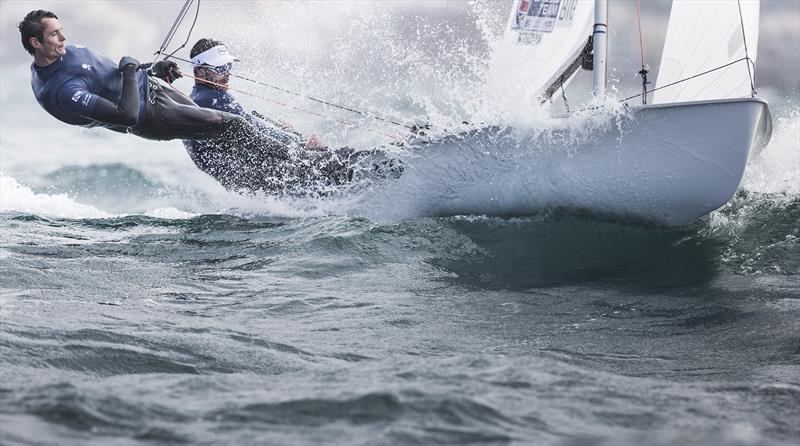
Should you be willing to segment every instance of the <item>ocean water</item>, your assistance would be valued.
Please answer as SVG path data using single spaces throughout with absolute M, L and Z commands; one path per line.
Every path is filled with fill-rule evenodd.
M 746 182 L 728 205 L 688 227 L 668 228 L 560 210 L 515 217 L 464 216 L 379 219 L 332 213 L 330 209 L 228 193 L 176 160 L 149 167 L 146 160 L 71 164 L 53 168 L 19 162 L 16 174 L 2 176 L 0 224 L 0 437 L 4 444 L 602 444 L 794 444 L 800 434 L 800 223 L 800 196 L 791 171 L 796 154 L 797 112 L 779 117 L 772 144 L 749 165 Z M 87 152 L 99 150 L 90 135 L 77 134 Z M 191 187 L 173 177 L 180 171 L 192 174 Z
M 27 66 L 20 64 L 1 67 L 3 107 L 0 166 L 0 443 L 11 445 L 310 444 L 793 445 L 800 436 L 800 104 L 795 92 L 763 91 L 771 103 L 775 129 L 769 146 L 751 158 L 742 186 L 726 206 L 689 226 L 674 228 L 561 209 L 511 216 L 462 215 L 426 216 L 426 201 L 448 188 L 430 189 L 425 196 L 375 200 L 364 190 L 360 196 L 298 200 L 232 194 L 195 169 L 179 142 L 144 142 L 131 137 L 65 127 L 40 111 L 27 88 Z M 478 97 L 461 88 L 480 79 L 481 64 L 474 61 L 492 42 L 460 42 L 430 21 L 417 24 L 463 56 L 453 69 L 432 66 L 438 52 L 399 42 L 390 17 L 351 12 L 363 20 L 331 37 L 340 60 L 363 58 L 371 77 L 353 87 L 351 66 L 307 66 L 285 59 L 268 77 L 287 84 L 330 81 L 333 98 L 458 130 L 464 121 L 518 120 L 477 104 Z M 374 122 L 342 129 L 334 120 L 287 114 L 304 132 L 314 130 L 332 144 L 368 148 L 393 142 L 374 132 Z M 442 168 L 471 174 L 468 153 Z M 325 33 L 341 21 L 312 12 Z M 278 57 L 280 49 L 250 48 L 251 57 Z M 376 67 L 400 60 L 412 75 Z M 495 164 L 497 177 L 513 174 L 514 162 Z M 414 157 L 414 147 L 385 146 L 400 156 Z M 409 88 L 427 73 L 423 87 Z M 377 44 L 383 52 L 363 52 Z

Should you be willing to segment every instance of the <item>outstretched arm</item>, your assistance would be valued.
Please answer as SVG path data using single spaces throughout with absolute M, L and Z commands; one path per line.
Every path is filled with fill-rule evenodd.
M 253 111 L 252 114 L 244 113 L 245 118 L 271 137 L 286 145 L 299 144 L 303 144 L 303 139 L 302 135 L 296 132 L 288 131 L 282 128 L 274 121 L 264 116 L 256 111 Z
M 261 125 L 259 126 L 271 136 L 286 144 L 292 143 L 301 145 L 307 150 L 326 150 L 327 146 L 322 142 L 316 134 L 306 138 L 300 133 L 296 131 L 288 124 L 268 118 L 253 110 L 252 115 L 271 126 Z

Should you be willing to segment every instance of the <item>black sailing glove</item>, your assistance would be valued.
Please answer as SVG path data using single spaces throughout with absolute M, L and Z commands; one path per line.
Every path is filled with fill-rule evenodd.
M 139 61 L 131 57 L 125 56 L 120 59 L 119 64 L 119 71 L 124 71 L 125 67 L 132 66 L 136 71 L 140 65 Z
M 163 60 L 155 63 L 151 69 L 152 73 L 157 77 L 171 84 L 172 83 L 183 76 L 175 62 L 168 60 Z

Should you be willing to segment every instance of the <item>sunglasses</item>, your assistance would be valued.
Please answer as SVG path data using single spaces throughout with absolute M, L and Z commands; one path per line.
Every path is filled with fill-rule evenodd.
M 219 74 L 229 74 L 232 68 L 232 63 L 227 63 L 227 64 L 219 66 L 203 65 L 204 68 L 211 70 Z

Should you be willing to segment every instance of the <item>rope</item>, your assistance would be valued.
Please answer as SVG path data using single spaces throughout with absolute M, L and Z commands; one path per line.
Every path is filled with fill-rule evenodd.
M 376 120 L 397 126 L 413 132 L 417 129 L 413 126 L 407 125 L 385 118 L 340 105 L 310 96 L 299 93 L 244 76 L 231 73 L 230 76 L 262 86 L 270 88 L 278 91 L 296 96 L 301 98 L 310 100 L 327 106 L 354 113 L 367 118 Z M 166 57 L 191 64 L 194 66 L 200 66 L 199 64 L 195 64 L 188 60 L 174 55 L 170 55 Z
M 207 84 L 239 93 L 270 102 L 295 110 L 304 112 L 325 119 L 329 119 L 340 124 L 358 128 L 358 124 L 329 117 L 320 113 L 309 110 L 288 104 L 269 98 L 265 97 L 249 92 L 232 88 L 224 84 L 217 83 L 189 75 L 183 74 L 183 77 L 189 78 L 201 83 Z M 398 136 L 366 128 L 365 130 L 387 137 L 400 141 L 403 141 Z
M 642 103 L 646 105 L 647 103 L 647 86 L 649 83 L 647 79 L 648 70 L 645 64 L 644 58 L 642 25 L 641 24 L 640 1 L 641 0 L 637 0 L 636 4 L 637 12 L 637 21 L 640 43 L 641 69 L 638 73 L 642 76 Z
M 751 97 L 755 97 L 757 93 L 756 92 L 754 81 L 750 66 L 751 61 L 749 57 L 746 36 L 744 26 L 743 17 L 740 0 L 737 0 L 737 4 L 739 12 L 743 40 L 744 44 L 745 52 L 745 59 L 748 61 L 747 66 L 751 87 Z
M 622 99 L 618 102 L 624 102 L 631 99 L 642 96 L 643 94 L 647 94 L 690 80 L 710 73 L 727 67 L 739 62 L 744 61 L 748 61 L 750 60 L 746 57 L 728 63 L 718 67 L 674 82 L 645 92 Z
M 331 107 L 357 114 L 363 117 L 394 125 L 401 128 L 418 137 L 422 135 L 419 131 L 421 127 L 407 125 L 369 113 L 347 107 L 306 95 L 243 76 L 231 74 L 231 76 L 259 85 L 270 88 Z M 268 98 L 256 95 L 245 91 L 239 90 L 184 74 L 183 76 L 205 83 L 222 87 L 247 95 L 278 104 L 292 109 L 301 111 L 356 128 L 357 124 L 332 118 L 319 113 L 293 106 Z M 155 53 L 154 63 L 166 50 L 186 16 L 194 0 L 186 0 L 166 36 L 161 46 Z M 197 0 L 195 16 L 184 43 L 169 54 L 165 55 L 163 59 L 173 59 L 196 65 L 189 60 L 174 55 L 185 47 L 191 38 L 191 34 L 198 20 L 200 8 L 200 0 Z M 367 129 L 366 130 L 397 140 L 402 141 L 398 136 Z
M 641 61 L 642 69 L 644 69 L 644 60 L 643 39 L 641 22 L 640 5 L 640 0 L 637 0 L 636 4 L 637 10 L 637 20 L 638 28 L 640 43 L 640 49 Z
M 165 57 L 165 59 L 173 55 L 186 46 L 190 39 L 194 28 L 197 22 L 199 16 L 200 6 L 200 0 L 197 0 L 197 6 L 194 19 L 192 24 L 187 35 L 187 37 L 183 44 L 177 48 L 171 53 Z
M 154 54 L 154 58 L 153 63 L 155 63 L 160 55 L 164 53 L 171 42 L 180 26 L 185 18 L 191 4 L 195 0 L 186 0 L 166 36 L 159 49 Z M 194 21 L 187 36 L 186 42 L 173 52 L 170 56 L 184 47 L 188 42 L 199 15 L 200 0 L 197 0 L 197 7 Z

